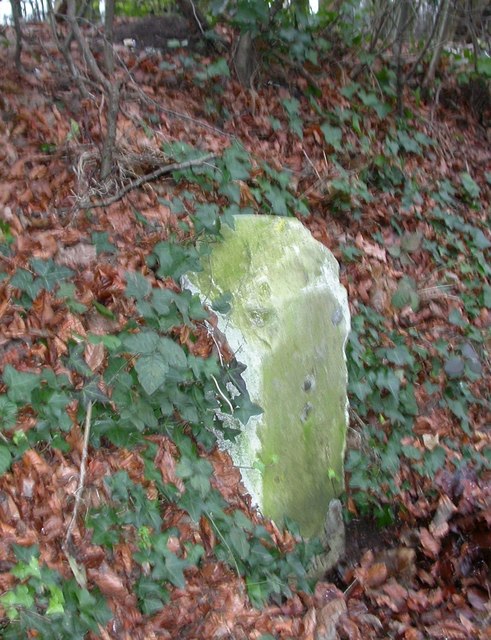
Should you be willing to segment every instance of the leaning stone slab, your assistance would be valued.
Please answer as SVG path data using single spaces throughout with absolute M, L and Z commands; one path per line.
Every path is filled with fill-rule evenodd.
M 192 286 L 208 304 L 228 292 L 232 295 L 231 311 L 219 317 L 219 329 L 225 336 L 238 361 L 248 366 L 242 375 L 252 400 L 265 410 L 242 427 L 236 443 L 222 442 L 241 471 L 245 486 L 264 515 L 280 523 L 287 516 L 295 520 L 304 536 L 322 535 L 329 503 L 343 490 L 343 461 L 347 420 L 347 374 L 344 350 L 350 323 L 346 291 L 339 283 L 338 264 L 329 250 L 314 239 L 308 230 L 297 219 L 246 215 L 235 217 L 235 229 L 223 228 L 224 241 L 215 245 L 201 273 L 188 275 Z

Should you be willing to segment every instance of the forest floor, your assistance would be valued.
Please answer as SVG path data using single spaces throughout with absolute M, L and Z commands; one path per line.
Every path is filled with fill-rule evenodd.
M 398 146 L 389 159 L 387 141 L 396 129 L 394 115 L 385 111 L 378 78 L 374 94 L 347 91 L 355 61 L 348 52 L 311 69 L 320 93 L 311 101 L 305 74 L 282 63 L 261 67 L 253 89 L 245 89 L 225 73 L 210 73 L 218 56 L 193 56 L 181 50 L 163 54 L 117 50 L 129 71 L 122 94 L 113 185 L 97 183 L 97 160 L 105 124 L 105 108 L 98 100 L 80 97 L 45 26 L 27 26 L 22 72 L 15 71 L 12 46 L 0 49 L 0 215 L 2 246 L 0 257 L 0 370 L 39 371 L 46 366 L 63 373 L 68 346 L 74 335 L 114 333 L 126 324 L 134 310 L 122 296 L 127 271 L 135 271 L 156 282 L 146 260 L 158 240 L 181 236 L 190 211 L 175 212 L 169 204 L 187 188 L 199 203 L 220 202 L 221 195 L 182 183 L 173 173 L 148 182 L 141 177 L 173 161 L 161 148 L 178 142 L 218 156 L 237 140 L 253 158 L 253 177 L 239 181 L 240 203 L 259 213 L 280 212 L 301 202 L 308 209 L 297 216 L 339 260 L 354 319 L 362 314 L 373 319 L 371 335 L 354 322 L 362 348 L 350 347 L 362 371 L 368 349 L 398 350 L 405 364 L 386 415 L 379 406 L 369 407 L 375 377 L 360 377 L 359 386 L 352 389 L 352 422 L 347 439 L 352 461 L 346 476 L 347 554 L 338 567 L 309 594 L 298 590 L 261 608 L 252 607 L 242 577 L 212 555 L 217 535 L 203 524 L 194 529 L 179 509 L 165 506 L 165 522 L 179 530 L 179 539 L 200 541 L 209 554 L 199 565 L 186 569 L 184 587 L 170 586 L 168 603 L 155 613 L 142 614 L 132 586 L 136 569 L 129 544 L 108 549 L 93 542 L 80 516 L 72 535 L 90 587 L 98 586 L 115 616 L 99 637 L 120 639 L 180 638 L 379 639 L 488 639 L 491 635 L 491 420 L 489 402 L 491 299 L 489 267 L 491 192 L 491 145 L 487 133 L 457 92 L 447 91 L 445 105 L 407 94 L 408 128 L 392 135 Z M 30 447 L 0 478 L 0 595 L 15 586 L 13 545 L 39 545 L 41 560 L 65 577 L 71 572 L 62 544 L 73 512 L 73 499 L 83 447 L 82 427 L 75 424 L 63 435 L 72 447 Z M 131 448 L 89 447 L 84 505 L 96 505 L 106 475 L 125 470 L 135 482 L 142 480 L 142 460 Z M 28 309 L 11 279 L 19 268 L 32 273 L 32 258 L 70 268 L 80 310 L 45 287 L 37 290 Z M 215 471 L 214 483 L 228 502 L 259 523 L 228 457 L 215 449 L 207 457 Z M 398 458 L 391 482 L 377 491 L 375 473 L 364 487 L 362 472 L 355 473 L 353 459 L 368 460 L 374 440 L 366 434 L 378 432 L 382 464 L 392 455 Z M 415 404 L 410 425 L 391 450 L 402 400 L 410 382 Z M 373 496 L 366 504 L 397 516 L 384 530 L 362 509 L 362 493 Z M 265 523 L 280 549 L 293 545 L 292 535 Z M 36 422 L 28 407 L 17 415 L 17 428 L 27 433 Z M 152 436 L 165 454 L 172 482 L 172 447 L 165 437 Z M 84 355 L 88 366 L 102 367 L 104 356 L 95 350 Z M 259 185 L 275 180 L 275 192 L 259 201 Z M 202 336 L 193 349 L 207 356 L 214 346 Z M 391 396 L 390 385 L 380 383 L 380 404 Z M 4 444 L 14 439 L 14 428 L 0 430 Z M 326 124 L 326 114 L 338 114 L 338 125 Z M 84 206 L 87 195 L 106 206 Z M 125 183 L 141 181 L 141 185 L 123 193 Z M 288 172 L 288 184 L 280 186 L 282 172 Z M 0 607 L 0 625 L 9 626 Z

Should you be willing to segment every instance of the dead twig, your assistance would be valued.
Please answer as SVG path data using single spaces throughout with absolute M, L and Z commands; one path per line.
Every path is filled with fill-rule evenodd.
M 318 181 L 322 182 L 322 178 L 320 174 L 317 169 L 313 163 L 311 159 L 303 147 L 302 146 L 302 151 L 307 160 L 315 173 L 317 177 Z
M 144 184 L 154 180 L 168 173 L 201 165 L 218 156 L 217 154 L 209 153 L 201 158 L 163 166 L 158 168 L 152 172 L 141 176 L 125 185 L 113 195 L 103 200 L 93 202 L 83 201 L 79 206 L 80 209 L 86 209 L 94 207 L 106 207 L 120 200 L 126 194 L 134 189 L 139 187 Z
M 83 581 L 82 575 L 84 571 L 79 568 L 70 552 L 70 548 L 72 535 L 76 522 L 81 502 L 82 495 L 84 490 L 86 472 L 88 449 L 88 444 L 90 435 L 92 408 L 92 402 L 89 402 L 85 419 L 83 445 L 81 458 L 78 485 L 75 494 L 75 501 L 72 516 L 66 532 L 62 548 L 68 560 L 77 582 Z

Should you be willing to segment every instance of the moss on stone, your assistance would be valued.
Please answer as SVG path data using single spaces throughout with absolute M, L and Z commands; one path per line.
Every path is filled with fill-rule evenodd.
M 248 366 L 244 376 L 252 400 L 263 407 L 264 413 L 246 426 L 237 446 L 229 448 L 235 463 L 244 467 L 260 467 L 263 472 L 243 469 L 244 482 L 264 514 L 280 522 L 286 515 L 298 521 L 303 535 L 321 534 L 329 501 L 343 489 L 343 463 L 346 423 L 346 388 L 347 380 L 344 347 L 349 327 L 349 315 L 345 289 L 339 284 L 337 263 L 331 253 L 313 238 L 298 220 L 263 216 L 240 216 L 235 219 L 235 230 L 225 229 L 223 242 L 216 245 L 204 265 L 204 271 L 189 278 L 202 296 L 212 301 L 228 291 L 232 294 L 232 310 L 220 319 L 219 328 L 225 334 L 238 359 Z

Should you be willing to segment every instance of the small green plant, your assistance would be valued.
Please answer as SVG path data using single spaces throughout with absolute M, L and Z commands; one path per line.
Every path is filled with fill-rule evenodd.
M 0 220 L 0 252 L 7 254 L 10 246 L 14 242 L 14 238 L 10 228 L 10 226 L 7 222 Z M 0 274 L 0 280 L 7 276 L 5 274 Z
M 479 199 L 480 193 L 480 188 L 468 172 L 463 172 L 460 177 L 463 193 L 464 198 L 470 202 L 470 204 L 474 204 Z
M 23 293 L 20 302 L 25 308 L 30 308 L 32 302 L 43 288 L 48 291 L 55 291 L 61 282 L 66 281 L 75 274 L 72 270 L 64 266 L 56 264 L 53 260 L 44 260 L 33 258 L 30 262 L 30 269 L 18 269 L 10 280 L 11 286 L 18 289 Z
M 201 70 L 196 71 L 195 75 L 195 79 L 198 85 L 202 85 L 206 82 L 222 77 L 226 78 L 230 77 L 230 71 L 227 63 L 224 58 L 221 58 L 210 64 L 208 64 Z
M 58 572 L 39 563 L 39 552 L 37 547 L 22 547 L 14 545 L 17 562 L 11 573 L 19 580 L 18 585 L 0 596 L 0 602 L 10 622 L 2 631 L 2 637 L 6 640 L 15 640 L 26 637 L 35 631 L 37 639 L 48 640 L 55 638 L 62 640 L 84 640 L 89 630 L 98 634 L 100 626 L 104 626 L 112 618 L 112 613 L 97 590 L 90 591 L 78 584 L 74 579 L 66 580 Z
M 342 137 L 343 133 L 341 127 L 332 126 L 327 122 L 321 125 L 321 130 L 324 136 L 327 145 L 331 147 L 336 151 L 342 151 Z
M 271 215 L 288 216 L 292 216 L 297 213 L 303 216 L 307 216 L 309 212 L 305 202 L 293 195 L 290 189 L 291 174 L 287 171 L 277 171 L 266 163 L 262 164 L 263 174 L 257 176 L 254 187 L 250 189 L 258 205 L 262 208 L 263 212 Z
M 295 98 L 289 98 L 282 101 L 282 105 L 287 115 L 289 122 L 290 129 L 301 141 L 303 138 L 303 123 L 302 119 L 300 115 L 300 105 L 299 101 Z

